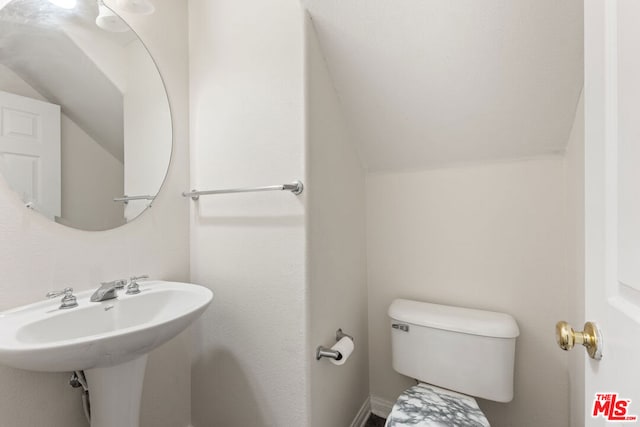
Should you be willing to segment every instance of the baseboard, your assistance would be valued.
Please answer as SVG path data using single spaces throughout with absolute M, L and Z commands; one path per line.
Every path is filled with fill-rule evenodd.
M 363 403 L 351 424 L 350 427 L 364 427 L 368 419 L 371 412 L 370 398 L 368 396 Z
M 381 398 L 374 396 L 370 396 L 370 402 L 371 412 L 376 415 L 383 418 L 387 418 L 391 412 L 394 403 Z
M 393 406 L 393 403 L 377 397 L 371 396 L 365 400 L 359 410 L 351 424 L 350 427 L 365 427 L 365 425 L 368 420 L 370 414 L 372 413 L 383 418 L 387 418 L 390 413 Z M 188 427 L 192 427 L 190 424 Z

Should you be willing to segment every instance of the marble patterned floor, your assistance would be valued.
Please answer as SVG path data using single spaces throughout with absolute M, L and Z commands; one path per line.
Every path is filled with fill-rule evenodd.
M 365 427 L 384 427 L 386 420 L 373 414 L 371 414 L 365 425 Z

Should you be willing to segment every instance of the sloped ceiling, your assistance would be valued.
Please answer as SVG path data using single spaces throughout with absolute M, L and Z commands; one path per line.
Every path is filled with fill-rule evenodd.
M 304 0 L 315 27 L 347 119 L 359 144 L 363 161 L 369 170 L 401 170 L 437 167 L 451 164 L 528 157 L 560 152 L 565 149 L 583 81 L 582 0 Z
M 84 26 L 120 44 L 125 44 L 136 37 L 133 33 L 119 34 L 107 33 L 95 27 L 94 20 L 98 13 L 96 1 L 90 0 L 80 1 L 75 9 L 67 11 L 43 0 L 14 0 L 0 10 L 0 64 L 8 67 L 50 102 L 60 105 L 63 112 L 107 151 L 120 161 L 124 161 L 123 130 L 123 95 L 112 81 L 62 29 L 62 23 L 69 22 Z
M 124 161 L 123 132 L 123 95 L 118 89 L 102 72 L 64 33 L 55 31 L 39 32 L 28 26 L 1 22 L 0 37 L 2 41 L 2 53 L 0 57 L 0 63 L 8 67 L 50 102 L 61 106 L 63 112 L 114 157 L 120 161 Z M 5 34 L 4 29 L 11 31 L 11 34 Z

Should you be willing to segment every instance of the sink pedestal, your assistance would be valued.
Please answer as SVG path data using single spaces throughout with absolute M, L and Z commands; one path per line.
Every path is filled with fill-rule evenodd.
M 143 382 L 147 359 L 147 354 L 129 362 L 110 367 L 90 369 L 85 371 L 88 385 L 91 404 L 91 427 L 139 427 L 139 419 Z

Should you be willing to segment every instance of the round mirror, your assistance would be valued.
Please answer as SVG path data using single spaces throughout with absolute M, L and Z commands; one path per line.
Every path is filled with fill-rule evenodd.
M 109 9 L 102 0 L 0 0 L 0 173 L 26 206 L 59 223 L 82 230 L 105 230 L 120 226 L 135 218 L 151 205 L 165 178 L 172 150 L 172 131 L 170 110 L 164 84 L 155 63 L 140 39 L 113 10 L 152 15 L 155 9 L 151 0 L 113 0 L 114 9 Z

